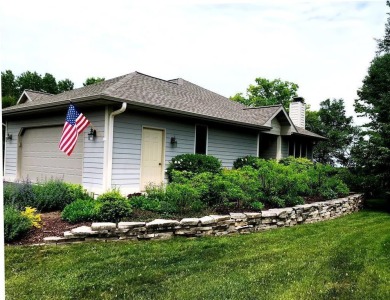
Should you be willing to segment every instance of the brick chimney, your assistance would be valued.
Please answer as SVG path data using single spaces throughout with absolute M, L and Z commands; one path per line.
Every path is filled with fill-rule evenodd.
M 302 128 L 305 128 L 305 101 L 303 97 L 294 97 L 292 101 L 290 102 L 289 111 L 289 115 L 294 124 L 295 125 Z

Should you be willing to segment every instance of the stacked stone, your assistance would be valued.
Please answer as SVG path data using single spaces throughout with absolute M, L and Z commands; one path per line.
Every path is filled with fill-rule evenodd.
M 362 205 L 362 195 L 353 195 L 348 197 L 344 198 L 296 206 L 288 208 L 271 209 L 260 213 L 256 212 L 240 213 L 231 213 L 228 215 L 212 215 L 199 218 L 185 218 L 180 221 L 174 220 L 157 219 L 151 222 L 133 222 L 107 223 L 93 223 L 91 227 L 83 226 L 73 229 L 64 233 L 64 237 L 50 237 L 44 238 L 44 243 L 65 243 L 98 240 L 108 241 L 109 240 L 141 240 L 168 239 L 174 236 L 194 237 L 211 236 L 218 236 L 236 233 L 242 234 L 288 226 L 293 226 L 298 224 L 311 223 L 334 218 L 351 213 L 360 209 Z

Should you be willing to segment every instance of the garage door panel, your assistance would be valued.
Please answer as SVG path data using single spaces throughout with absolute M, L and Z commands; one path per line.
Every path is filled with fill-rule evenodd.
M 52 178 L 60 178 L 67 182 L 78 183 L 82 183 L 82 169 L 83 147 L 83 136 L 79 137 L 75 148 L 70 157 L 58 149 L 58 145 L 62 132 L 62 127 L 57 127 L 34 128 L 26 129 L 22 137 L 21 156 L 21 174 L 23 178 L 28 178 L 33 181 L 43 181 Z

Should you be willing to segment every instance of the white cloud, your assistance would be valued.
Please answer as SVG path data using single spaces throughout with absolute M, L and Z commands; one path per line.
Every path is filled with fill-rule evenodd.
M 257 77 L 276 78 L 295 82 L 300 85 L 300 93 L 314 109 L 319 109 L 319 102 L 328 98 L 344 98 L 347 104 L 347 113 L 353 114 L 353 100 L 375 52 L 376 44 L 373 38 L 383 36 L 386 17 L 386 1 L 272 1 L 175 1 L 31 1 L 16 0 L 4 3 L 0 11 L 1 69 L 12 69 L 16 75 L 27 70 L 52 73 L 57 79 L 70 78 L 79 86 L 89 75 L 109 78 L 129 73 L 135 70 L 166 79 L 181 77 L 226 96 L 245 91 L 246 87 Z

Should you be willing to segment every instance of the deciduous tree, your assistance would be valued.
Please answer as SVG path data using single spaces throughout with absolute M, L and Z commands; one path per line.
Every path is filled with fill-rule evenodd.
M 361 139 L 359 146 L 354 152 L 357 164 L 362 164 L 364 161 L 364 172 L 367 174 L 375 174 L 382 188 L 386 190 L 390 189 L 390 108 L 390 52 L 383 55 L 375 57 L 370 66 L 361 88 L 357 93 L 359 98 L 355 100 L 355 111 L 361 116 L 368 117 L 370 121 L 364 125 L 364 138 Z
M 283 81 L 280 79 L 270 80 L 260 77 L 255 79 L 256 84 L 254 85 L 251 84 L 247 89 L 246 98 L 240 92 L 229 99 L 245 104 L 244 105 L 257 107 L 258 106 L 265 106 L 269 105 L 282 104 L 288 111 L 289 103 L 292 98 L 297 96 L 297 91 L 299 87 L 297 84 L 287 81 Z
M 105 79 L 106 78 L 94 77 L 90 77 L 88 78 L 87 78 L 85 82 L 84 81 L 83 86 L 85 86 L 98 83 L 104 81 Z
M 67 91 L 73 90 L 74 86 L 74 83 L 69 79 L 66 79 L 58 81 L 58 92 L 61 93 Z

